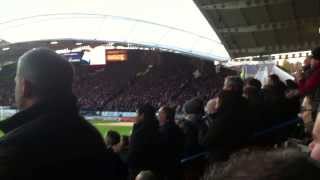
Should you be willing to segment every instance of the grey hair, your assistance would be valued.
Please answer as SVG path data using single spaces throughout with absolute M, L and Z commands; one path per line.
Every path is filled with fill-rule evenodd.
M 232 156 L 228 162 L 223 163 L 219 164 L 215 164 L 210 167 L 205 174 L 202 180 L 226 180 L 224 179 L 233 180 L 289 180 L 312 179 L 320 179 L 320 172 L 316 163 L 309 159 L 308 155 L 299 151 L 295 149 L 289 148 L 291 149 L 282 149 L 267 151 L 257 151 L 259 150 L 242 152 L 236 154 Z
M 72 65 L 63 57 L 51 50 L 46 48 L 36 48 L 26 52 L 20 57 L 18 62 L 17 77 L 22 78 L 29 81 L 32 85 L 34 95 L 40 97 L 54 96 L 55 94 L 64 93 L 72 93 L 72 87 L 74 72 Z

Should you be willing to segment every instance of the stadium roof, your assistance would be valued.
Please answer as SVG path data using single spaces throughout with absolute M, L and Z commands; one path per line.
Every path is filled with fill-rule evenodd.
M 211 25 L 215 30 L 232 58 L 259 55 L 296 51 L 306 50 L 320 45 L 319 25 L 320 23 L 320 0 L 194 0 Z
M 212 60 L 228 60 L 229 56 L 227 52 L 217 36 L 192 0 L 139 0 L 135 1 L 119 0 L 84 0 L 80 1 L 76 0 L 58 0 L 52 1 L 46 0 L 30 0 L 26 1 L 14 0 L 2 2 L 0 9 L 0 62 L 15 58 L 26 50 L 34 47 L 47 46 L 54 49 L 75 47 L 75 43 L 87 45 L 97 45 L 112 42 L 119 42 L 142 45 L 150 47 L 169 49 L 178 52 L 201 57 Z

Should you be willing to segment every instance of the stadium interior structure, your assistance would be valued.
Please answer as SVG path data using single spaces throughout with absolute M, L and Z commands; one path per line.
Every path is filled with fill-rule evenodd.
M 152 103 L 155 107 L 159 107 L 164 104 L 170 102 L 171 105 L 182 106 L 185 101 L 195 96 L 203 96 L 206 100 L 214 96 L 222 86 L 224 77 L 228 75 L 237 74 L 235 71 L 224 68 L 219 68 L 211 61 L 202 60 L 199 58 L 171 52 L 157 50 L 121 49 L 111 49 L 106 51 L 106 56 L 112 52 L 125 56 L 126 60 L 106 60 L 106 64 L 100 65 L 91 65 L 84 61 L 73 59 L 73 62 L 77 76 L 74 86 L 75 93 L 79 98 L 79 102 L 81 109 L 88 111 L 110 111 L 135 112 L 136 107 L 146 101 Z M 1 77 L 1 83 L 3 88 L 1 98 L 3 106 L 14 106 L 13 92 L 7 90 L 14 87 L 13 76 L 14 78 L 16 63 L 2 66 Z M 80 58 L 84 53 L 80 53 Z
M 157 109 L 165 105 L 173 109 L 176 114 L 174 123 L 186 138 L 183 151 L 176 160 L 185 180 L 201 179 L 208 168 L 208 163 L 226 161 L 231 155 L 239 150 L 254 147 L 270 149 L 284 145 L 288 146 L 293 144 L 301 151 L 308 151 L 306 145 L 312 141 L 311 133 L 315 119 L 313 109 L 305 107 L 300 111 L 302 99 L 309 96 L 299 94 L 299 81 L 295 81 L 294 73 L 303 68 L 301 63 L 293 72 L 287 72 L 271 58 L 273 54 L 296 52 L 300 53 L 300 59 L 309 56 L 310 50 L 320 45 L 319 27 L 320 19 L 320 1 L 316 0 L 193 0 L 221 41 L 178 28 L 138 19 L 97 13 L 67 13 L 39 14 L 0 21 L 0 119 L 15 114 L 14 81 L 18 58 L 28 50 L 39 47 L 46 47 L 56 51 L 73 65 L 75 72 L 73 91 L 77 98 L 81 113 L 105 136 L 109 130 L 116 130 L 122 135 L 130 136 L 133 132 L 135 120 L 139 118 L 137 107 L 147 103 Z M 230 76 L 236 76 L 241 82 L 241 89 L 225 89 L 225 84 Z M 208 113 L 204 103 L 214 99 L 217 107 L 215 112 Z M 189 99 L 197 101 L 194 106 L 200 106 L 200 110 L 191 106 L 191 112 L 187 112 Z M 61 30 L 51 31 L 52 24 L 65 25 Z M 263 84 L 251 84 L 246 81 L 249 76 Z M 240 61 L 235 68 L 226 65 L 233 60 Z M 310 112 L 308 122 L 304 121 L 305 110 Z M 256 64 L 247 64 L 241 58 L 248 59 Z M 212 128 L 215 140 L 210 141 Z M 84 26 L 82 21 L 90 19 L 89 23 Z M 118 122 L 127 123 L 120 128 Z M 218 102 L 225 97 L 227 102 Z M 139 137 L 150 137 L 147 133 Z M 250 75 L 249 69 L 256 71 Z M 285 58 L 290 62 L 290 56 Z M 219 126 L 214 126 L 217 120 Z M 33 32 L 35 28 L 40 31 Z M 160 154 L 158 148 L 155 152 Z M 152 153 L 152 158 L 157 159 Z M 310 103 L 312 107 L 316 103 Z
M 195 0 L 199 8 L 206 17 L 211 25 L 215 30 L 232 58 L 250 56 L 268 55 L 278 53 L 297 51 L 303 51 L 319 45 L 319 29 L 318 25 L 319 21 L 319 1 L 315 0 L 302 1 L 294 0 L 270 0 L 266 1 L 262 0 L 251 0 L 247 1 L 243 0 L 238 1 L 228 0 Z
M 2 31 L 2 37 L 9 37 L 0 41 L 1 55 L 0 63 L 3 69 L 9 64 L 16 62 L 17 58 L 27 50 L 36 47 L 48 47 L 55 50 L 68 50 L 79 49 L 93 48 L 99 46 L 107 46 L 112 48 L 137 49 L 143 54 L 147 51 L 161 52 L 160 59 L 164 61 L 172 61 L 164 58 L 163 54 L 171 53 L 173 57 L 178 56 L 185 56 L 186 62 L 191 59 L 206 60 L 205 65 L 213 67 L 209 72 L 200 70 L 201 78 L 208 76 L 216 68 L 209 61 L 223 61 L 246 56 L 259 56 L 254 60 L 264 60 L 264 56 L 277 53 L 306 50 L 319 44 L 319 29 L 316 25 L 319 19 L 316 13 L 319 7 L 319 1 L 304 2 L 287 0 L 271 1 L 218 1 L 196 0 L 195 2 L 210 24 L 217 33 L 223 44 L 211 39 L 187 31 L 172 27 L 135 19 L 101 14 L 69 13 L 37 15 L 14 19 L 3 22 L 0 27 Z M 24 34 L 20 31 L 31 31 L 36 21 L 41 27 L 59 21 L 72 22 L 72 28 L 65 28 L 65 33 L 45 34 L 49 37 L 60 37 L 52 39 L 46 39 L 36 34 L 37 37 L 29 36 L 24 36 L 18 41 L 10 34 Z M 123 85 L 120 86 L 103 96 L 97 97 L 88 104 L 83 106 L 84 109 L 92 109 L 93 105 L 96 109 L 113 110 L 135 110 L 131 108 L 116 107 L 116 102 L 107 102 L 111 97 L 116 101 L 122 95 L 118 93 Z M 97 24 L 103 24 L 98 34 L 89 33 L 76 27 L 81 25 L 81 19 L 92 18 L 92 27 L 97 27 Z M 181 86 L 198 70 L 199 64 L 194 67 L 185 70 L 185 74 L 177 75 L 179 80 L 175 82 L 175 86 Z M 130 79 L 134 84 L 137 73 L 147 69 L 148 65 L 154 66 L 154 62 L 148 62 L 140 69 L 132 70 L 131 77 L 124 78 L 126 82 Z M 169 94 L 165 101 L 171 100 L 181 105 L 187 98 L 176 97 L 175 93 Z M 6 93 L 2 95 L 3 105 L 13 105 L 12 99 Z M 114 32 L 107 29 L 110 25 L 123 30 Z M 86 95 L 81 94 L 80 103 L 87 100 Z M 157 102 L 161 94 L 156 96 L 149 96 Z M 231 59 L 223 49 L 223 45 L 230 54 Z M 189 98 L 198 92 L 189 92 Z M 67 32 L 72 29 L 78 29 L 75 33 Z M 195 85 L 191 83 L 189 89 L 195 89 Z M 155 70 L 153 69 L 148 75 L 152 77 Z M 178 40 L 172 41 L 173 37 L 178 36 Z M 89 81 L 100 75 L 93 75 Z M 77 34 L 85 38 L 81 39 L 77 38 Z M 121 91 L 125 97 L 127 92 Z M 209 93 L 201 90 L 204 95 Z M 130 55 L 129 61 L 136 61 L 132 59 Z M 97 89 L 102 90 L 97 83 Z M 128 92 L 134 91 L 126 88 Z M 171 72 L 175 74 L 175 68 Z M 136 36 L 141 34 L 145 36 Z

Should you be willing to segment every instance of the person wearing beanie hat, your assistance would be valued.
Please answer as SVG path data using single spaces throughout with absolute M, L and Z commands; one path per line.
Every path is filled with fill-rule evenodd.
M 204 149 L 199 145 L 199 140 L 202 139 L 203 134 L 205 134 L 207 129 L 205 122 L 203 118 L 204 112 L 204 106 L 203 101 L 199 97 L 195 97 L 186 102 L 183 106 L 184 116 L 184 120 L 182 120 L 182 127 L 185 137 L 185 149 L 184 156 L 190 156 L 200 152 Z
M 320 47 L 318 47 L 312 50 L 312 52 L 310 66 L 311 67 L 310 74 L 306 77 L 304 77 L 302 73 L 297 74 L 297 79 L 299 87 L 299 94 L 302 96 L 308 96 L 311 98 L 312 110 L 315 114 L 320 101 Z M 315 115 L 314 113 L 314 117 L 315 119 Z
M 185 113 L 188 114 L 198 114 L 202 115 L 204 112 L 203 106 L 204 108 L 203 102 L 200 98 L 196 97 L 197 98 L 193 98 L 185 103 L 183 108 Z

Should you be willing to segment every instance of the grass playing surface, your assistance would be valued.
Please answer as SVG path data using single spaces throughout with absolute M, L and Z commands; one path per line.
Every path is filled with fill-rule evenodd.
M 133 124 L 131 123 L 124 122 L 104 121 L 99 121 L 94 120 L 96 121 L 90 121 L 99 131 L 102 135 L 104 137 L 109 130 L 113 130 L 118 132 L 121 135 L 130 135 L 131 133 Z
M 105 137 L 106 133 L 110 130 L 112 130 L 116 131 L 121 135 L 130 135 L 132 130 L 133 123 L 121 122 L 111 121 L 107 121 L 95 120 L 93 121 L 88 121 L 91 123 L 96 127 L 103 137 Z M 3 136 L 3 132 L 0 131 L 0 137 Z

